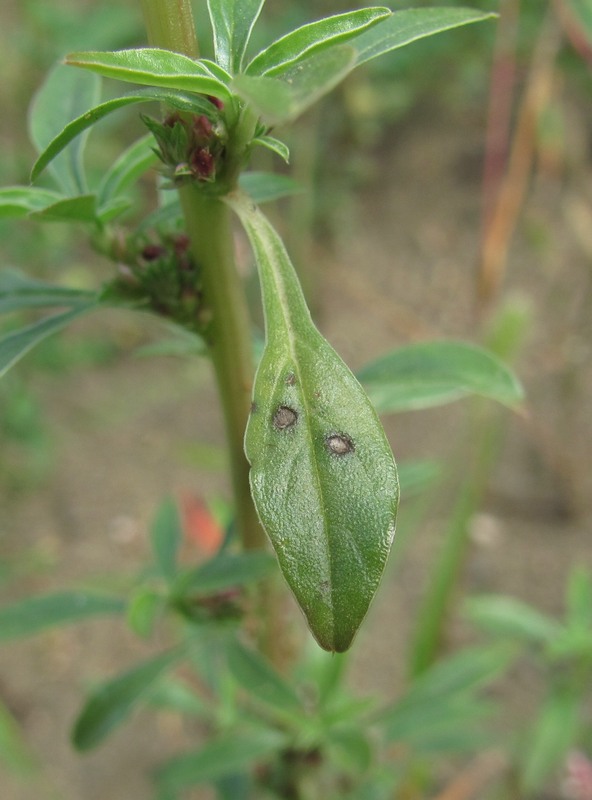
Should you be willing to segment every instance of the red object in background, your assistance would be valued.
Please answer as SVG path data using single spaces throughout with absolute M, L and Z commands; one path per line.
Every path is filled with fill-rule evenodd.
M 566 766 L 566 776 L 563 789 L 566 800 L 592 800 L 592 761 L 584 754 L 575 750 L 568 755 Z
M 198 496 L 187 494 L 181 498 L 181 508 L 183 527 L 187 541 L 196 546 L 203 553 L 207 555 L 213 555 L 220 549 L 225 535 L 224 531 L 212 514 L 204 501 Z

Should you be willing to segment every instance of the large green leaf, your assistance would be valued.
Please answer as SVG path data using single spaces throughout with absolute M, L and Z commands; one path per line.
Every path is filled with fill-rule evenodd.
M 98 190 L 98 202 L 100 207 L 121 194 L 142 175 L 153 166 L 158 163 L 158 157 L 154 151 L 154 137 L 149 134 L 130 145 L 116 160 L 104 176 Z
M 356 64 L 358 65 L 426 37 L 465 25 L 494 18 L 497 14 L 490 12 L 483 12 L 469 8 L 418 8 L 397 11 L 357 37 L 353 43 L 357 53 Z
M 286 743 L 286 737 L 272 729 L 252 728 L 232 733 L 218 739 L 210 740 L 201 750 L 183 755 L 172 760 L 157 772 L 157 781 L 161 788 L 177 792 L 198 784 L 213 781 L 222 777 L 253 768 L 255 762 L 280 750 Z
M 303 26 L 278 39 L 255 57 L 247 67 L 246 72 L 251 75 L 260 76 L 266 75 L 271 76 L 284 72 L 286 67 L 312 54 L 352 39 L 365 30 L 391 15 L 391 11 L 384 7 L 374 7 L 333 15 Z
M 31 107 L 29 118 L 29 126 L 31 138 L 38 151 L 42 152 L 63 128 L 64 121 L 76 118 L 98 103 L 100 96 L 100 81 L 98 76 L 67 68 L 63 65 L 58 65 L 49 74 L 44 84 L 35 97 Z M 52 174 L 64 192 L 71 195 L 84 194 L 87 190 L 86 180 L 84 175 L 83 156 L 87 135 L 82 135 L 52 164 Z
M 94 300 L 85 304 L 81 304 L 70 310 L 38 321 L 26 327 L 9 333 L 0 339 L 0 378 L 4 375 L 8 370 L 13 365 L 37 344 L 47 337 L 61 330 L 73 321 L 84 314 L 96 308 L 98 301 Z
M 480 395 L 510 406 L 517 406 L 523 398 L 522 388 L 513 374 L 504 363 L 487 350 L 467 343 L 448 341 L 438 341 L 415 344 L 400 348 L 383 356 L 360 370 L 357 374 L 379 412 L 390 412 L 424 408 L 447 403 L 472 394 Z
M 177 505 L 173 498 L 167 498 L 159 507 L 150 528 L 150 537 L 153 551 L 157 565 L 163 577 L 170 581 L 175 577 L 177 570 L 177 555 L 183 536 L 180 517 Z
M 216 60 L 224 69 L 232 73 L 240 72 L 242 63 L 249 41 L 253 27 L 259 15 L 265 0 L 208 0 L 207 4 L 213 31 Z
M 123 81 L 139 84 L 179 90 L 214 96 L 224 100 L 230 100 L 229 90 L 219 78 L 214 76 L 212 70 L 201 61 L 194 60 L 186 56 L 169 51 L 156 48 L 141 48 L 110 52 L 91 52 L 71 53 L 66 60 L 67 64 L 90 70 L 101 75 Z
M 256 375 L 252 409 L 245 437 L 245 450 L 251 466 L 251 489 L 260 518 L 276 550 L 282 570 L 297 599 L 319 644 L 327 650 L 342 651 L 348 649 L 380 582 L 394 533 L 399 491 L 396 468 L 389 445 L 370 402 L 352 373 L 314 326 L 293 267 L 279 237 L 265 217 L 244 195 L 233 195 L 228 200 L 241 219 L 252 244 L 260 275 L 266 324 L 266 346 Z
M 38 211 L 60 200 L 61 196 L 57 193 L 50 190 L 30 186 L 28 187 L 14 186 L 16 187 L 5 187 L 0 190 L 0 218 L 11 217 L 23 217 L 32 212 Z
M 204 106 L 213 107 L 201 98 L 196 98 L 185 92 L 154 88 L 136 90 L 133 94 L 125 95 L 85 109 L 84 112 L 61 128 L 55 136 L 40 153 L 39 157 L 33 167 L 30 180 L 34 181 L 41 173 L 69 144 L 101 119 L 113 112 L 130 105 L 155 101 L 162 102 L 178 110 L 191 112 L 204 110 Z
M 128 717 L 138 704 L 152 690 L 159 678 L 183 656 L 183 650 L 179 648 L 161 654 L 138 665 L 129 671 L 102 685 L 90 696 L 74 725 L 72 740 L 77 749 L 85 751 L 96 746 Z
M 231 673 L 240 686 L 248 692 L 254 698 L 278 711 L 293 714 L 302 713 L 302 706 L 298 697 L 292 688 L 261 655 L 252 650 L 247 648 L 237 641 L 233 641 L 228 648 L 228 665 Z
M 119 614 L 124 610 L 124 603 L 120 598 L 100 594 L 77 591 L 78 592 L 63 592 L 29 598 L 0 609 L 0 641 L 31 635 L 51 627 L 76 622 L 93 616 Z
M 29 308 L 52 307 L 64 306 L 73 307 L 81 303 L 86 303 L 94 298 L 94 292 L 63 287 L 50 284 L 32 278 L 16 270 L 6 269 L 0 271 L 0 314 Z
M 349 44 L 335 46 L 328 50 L 323 50 L 286 67 L 279 78 L 264 76 L 238 75 L 233 82 L 233 87 L 242 98 L 247 101 L 267 124 L 274 125 L 294 119 L 337 85 L 351 70 L 355 64 L 355 52 Z

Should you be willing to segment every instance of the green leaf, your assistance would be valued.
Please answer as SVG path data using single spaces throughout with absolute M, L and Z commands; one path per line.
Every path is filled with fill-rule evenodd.
M 255 203 L 261 204 L 296 194 L 302 191 L 302 186 L 296 181 L 288 176 L 280 174 L 254 171 L 244 173 L 240 176 L 239 183 L 241 189 L 245 191 Z
M 357 52 L 356 65 L 362 64 L 372 59 L 426 37 L 455 28 L 469 24 L 495 18 L 497 14 L 490 12 L 482 12 L 468 8 L 419 8 L 397 11 L 357 37 L 353 43 Z
M 183 655 L 183 650 L 178 648 L 141 663 L 129 671 L 102 685 L 88 699 L 75 723 L 72 735 L 73 743 L 78 750 L 85 751 L 97 746 L 117 727 L 124 722 L 142 699 L 146 696 L 166 670 L 172 667 Z
M 0 313 L 5 313 L 20 310 L 27 308 L 54 307 L 61 306 L 74 307 L 81 303 L 85 304 L 96 296 L 94 292 L 56 286 L 31 278 L 24 274 L 15 270 L 6 269 L 0 271 Z
M 37 219 L 45 221 L 64 222 L 80 222 L 95 223 L 97 219 L 96 195 L 92 194 L 87 194 L 60 200 L 50 205 L 39 211 L 31 213 L 31 217 Z
M 200 696 L 182 681 L 170 676 L 164 676 L 151 691 L 147 700 L 153 707 L 168 709 L 183 714 L 206 718 L 210 717 L 210 710 Z
M 23 217 L 34 211 L 38 211 L 54 203 L 59 200 L 61 196 L 55 192 L 37 187 L 7 187 L 0 189 L 0 219 L 10 217 Z
M 175 791 L 179 791 L 201 783 L 210 782 L 225 776 L 251 769 L 256 762 L 277 752 L 286 744 L 286 738 L 281 734 L 271 729 L 254 728 L 230 733 L 222 738 L 211 740 L 199 751 L 188 753 L 172 760 L 158 771 L 157 780 L 160 787 Z
M 364 385 L 378 412 L 382 413 L 425 408 L 450 402 L 472 394 L 480 395 L 512 407 L 518 405 L 523 400 L 523 391 L 515 376 L 501 360 L 482 348 L 462 342 L 446 341 L 411 344 L 383 356 L 360 370 L 357 376 Z
M 133 594 L 129 602 L 127 613 L 127 622 L 131 630 L 137 635 L 142 638 L 147 638 L 152 634 L 156 620 L 159 615 L 165 606 L 165 598 L 158 592 L 148 586 L 142 586 Z
M 202 98 L 195 98 L 185 92 L 154 88 L 140 89 L 133 93 L 128 94 L 85 109 L 84 112 L 61 128 L 42 150 L 31 172 L 31 180 L 34 181 L 49 164 L 74 140 L 104 117 L 122 108 L 135 104 L 157 101 L 162 102 L 180 111 L 192 112 L 196 111 L 200 112 L 204 110 L 204 106 L 213 108 L 212 104 Z
M 90 70 L 106 77 L 133 83 L 179 90 L 214 96 L 225 101 L 230 100 L 230 94 L 228 89 L 219 77 L 215 77 L 210 68 L 201 61 L 194 60 L 186 56 L 158 48 L 140 48 L 108 52 L 91 52 L 71 53 L 66 60 L 67 64 Z
M 5 769 L 9 770 L 15 774 L 28 775 L 36 769 L 37 764 L 24 739 L 17 723 L 0 698 L 0 762 L 4 764 Z
M 124 610 L 124 602 L 116 597 L 84 592 L 62 592 L 54 594 L 34 597 L 0 608 L 0 641 L 31 635 L 52 627 L 76 622 L 93 616 L 119 614 Z
M 229 670 L 239 685 L 255 698 L 266 705 L 273 707 L 276 711 L 285 712 L 292 714 L 302 712 L 302 706 L 298 697 L 292 688 L 262 656 L 235 640 L 229 645 L 227 653 Z
M 398 467 L 401 492 L 402 496 L 407 499 L 411 495 L 420 493 L 430 486 L 441 473 L 441 469 L 439 463 L 432 461 L 424 460 L 409 462 L 399 463 Z
M 522 602 L 512 598 L 501 596 L 482 596 L 469 599 L 466 603 L 465 607 L 467 615 L 472 622 L 480 628 L 498 636 L 509 637 L 519 641 L 546 644 L 553 642 L 561 631 L 561 627 L 557 622 Z
M 49 74 L 44 84 L 35 97 L 29 114 L 29 126 L 31 138 L 40 154 L 58 134 L 62 130 L 65 120 L 76 118 L 98 103 L 100 95 L 100 81 L 97 76 L 69 69 L 63 65 L 58 65 Z M 83 134 L 53 163 L 52 174 L 65 193 L 72 195 L 84 194 L 87 190 L 86 180 L 84 174 L 83 155 L 87 137 Z
M 331 729 L 328 738 L 328 747 L 332 760 L 338 764 L 340 768 L 351 774 L 361 775 L 370 768 L 372 761 L 372 751 L 367 734 L 358 728 L 352 728 Z
M 271 575 L 275 567 L 275 559 L 269 553 L 261 552 L 245 552 L 237 554 L 221 554 L 216 556 L 197 568 L 189 571 L 180 576 L 174 589 L 174 594 L 183 596 L 189 592 L 206 595 L 249 584 Z
M 0 378 L 34 346 L 47 337 L 61 330 L 77 318 L 97 307 L 97 301 L 79 305 L 71 310 L 43 319 L 28 326 L 9 333 L 0 339 Z
M 169 581 L 173 580 L 177 572 L 177 554 L 182 541 L 183 535 L 180 516 L 176 502 L 171 497 L 160 504 L 150 529 L 150 536 L 152 548 L 158 568 L 163 577 Z
M 570 574 L 567 587 L 566 600 L 567 611 L 566 616 L 568 627 L 588 632 L 592 636 L 592 575 L 589 570 L 581 566 L 574 568 Z
M 293 267 L 279 237 L 265 217 L 242 195 L 231 195 L 228 201 L 240 217 L 253 247 L 259 270 L 266 324 L 266 345 L 255 379 L 252 410 L 245 435 L 245 450 L 251 466 L 251 489 L 258 514 L 276 550 L 282 571 L 297 599 L 319 644 L 327 650 L 342 652 L 349 647 L 380 582 L 394 533 L 399 491 L 396 468 L 387 439 L 366 394 L 344 363 L 314 326 Z
M 103 178 L 98 190 L 98 201 L 100 208 L 110 200 L 120 195 L 142 175 L 160 161 L 153 149 L 154 139 L 150 133 L 135 142 L 126 149 L 112 165 Z
M 279 156 L 287 164 L 289 163 L 290 157 L 289 147 L 283 142 L 271 136 L 263 135 L 253 139 L 251 143 L 254 147 L 256 145 L 264 147 Z
M 336 46 L 320 52 L 286 67 L 280 78 L 240 75 L 235 78 L 232 85 L 239 95 L 252 106 L 266 124 L 275 125 L 294 119 L 337 85 L 351 70 L 355 64 L 355 50 L 347 44 Z
M 265 0 L 208 0 L 208 9 L 213 31 L 216 62 L 226 70 L 232 73 L 240 72 L 245 52 L 247 48 L 253 27 L 260 13 Z
M 390 16 L 392 12 L 386 6 L 362 9 L 341 14 L 330 16 L 298 28 L 277 40 L 255 57 L 247 67 L 246 73 L 255 76 L 273 76 L 279 73 L 283 73 L 288 65 L 292 65 L 306 57 L 352 39 L 378 22 Z

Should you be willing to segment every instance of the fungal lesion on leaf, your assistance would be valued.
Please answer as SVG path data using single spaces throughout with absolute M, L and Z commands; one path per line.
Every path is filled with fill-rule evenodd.
M 331 433 L 325 437 L 325 445 L 330 454 L 340 457 L 347 455 L 355 450 L 354 442 L 347 434 L 339 433 Z
M 296 383 L 296 377 L 294 373 L 293 372 L 289 372 L 286 377 L 285 381 L 287 386 L 294 386 Z
M 280 405 L 275 412 L 273 416 L 273 425 L 276 430 L 281 431 L 292 428 L 296 423 L 298 419 L 298 412 L 286 405 Z

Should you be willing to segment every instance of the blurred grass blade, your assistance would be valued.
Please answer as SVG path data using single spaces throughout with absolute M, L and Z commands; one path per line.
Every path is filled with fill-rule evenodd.
M 592 573 L 584 567 L 579 566 L 573 568 L 569 576 L 566 595 L 566 605 L 567 609 L 566 620 L 568 627 L 585 631 L 592 637 Z
M 484 12 L 468 8 L 419 8 L 397 11 L 357 37 L 353 43 L 357 53 L 356 66 L 425 37 L 469 24 L 495 18 L 497 14 L 490 12 Z
M 465 605 L 466 613 L 470 620 L 481 629 L 498 636 L 507 637 L 524 642 L 533 642 L 544 644 L 553 642 L 563 630 L 561 625 L 535 609 L 518 600 L 505 596 L 481 596 L 470 598 Z
M 348 74 L 355 62 L 355 54 L 353 48 L 348 45 L 338 45 L 326 51 L 321 51 L 286 68 L 282 73 L 281 78 L 263 77 L 256 77 L 249 75 L 238 75 L 233 82 L 233 87 L 242 99 L 248 102 L 267 124 L 274 125 L 293 120 L 333 88 Z
M 265 316 L 266 346 L 255 379 L 252 410 L 245 435 L 245 450 L 251 466 L 250 484 L 257 511 L 277 553 L 282 571 L 305 615 L 315 638 L 324 649 L 340 652 L 348 648 L 367 611 L 382 576 L 394 534 L 398 497 L 397 473 L 390 446 L 366 394 L 342 360 L 314 326 L 289 256 L 273 227 L 245 195 L 232 195 L 229 200 L 249 236 L 259 271 Z
M 94 296 L 93 292 L 62 287 L 46 283 L 32 278 L 16 270 L 6 269 L 0 271 L 0 314 L 29 308 L 52 307 L 64 306 L 71 307 L 93 300 Z
M 70 120 L 78 117 L 97 104 L 100 97 L 100 80 L 97 76 L 70 69 L 62 65 L 58 65 L 48 75 L 43 85 L 34 98 L 29 115 L 29 128 L 31 138 L 38 152 L 42 153 L 63 128 L 65 120 Z M 84 133 L 69 146 L 52 165 L 52 174 L 63 191 L 70 195 L 83 194 L 88 190 L 84 173 L 83 156 L 88 133 Z
M 259 701 L 281 712 L 286 712 L 292 714 L 302 712 L 302 706 L 298 697 L 292 688 L 262 656 L 235 640 L 230 643 L 227 652 L 229 671 L 242 688 Z
M 103 205 L 112 199 L 120 195 L 141 176 L 160 161 L 153 149 L 154 139 L 150 133 L 135 142 L 122 153 L 108 170 L 102 180 L 97 193 L 99 206 Z
M 177 792 L 199 784 L 213 781 L 228 775 L 252 769 L 257 761 L 275 753 L 285 745 L 286 739 L 282 734 L 270 729 L 256 728 L 228 734 L 222 738 L 209 741 L 201 750 L 189 753 L 172 760 L 157 772 L 157 782 L 160 787 Z
M 240 187 L 250 196 L 255 203 L 261 204 L 279 199 L 296 194 L 304 190 L 299 183 L 289 176 L 279 174 L 255 171 L 245 172 L 240 176 L 239 183 Z
M 230 100 L 229 90 L 219 78 L 214 76 L 212 72 L 204 63 L 170 51 L 156 48 L 140 48 L 108 52 L 78 52 L 69 54 L 66 60 L 67 64 L 83 68 L 113 79 L 139 84 L 179 90 L 214 96 L 224 101 Z
M 29 775 L 36 770 L 38 766 L 23 737 L 17 723 L 0 698 L 0 765 L 4 764 L 4 769 L 19 775 Z
M 87 106 L 81 114 L 64 125 L 62 119 L 62 125 L 53 137 L 41 151 L 31 173 L 31 181 L 35 181 L 41 173 L 68 145 L 104 117 L 120 109 L 136 104 L 156 101 L 164 103 L 178 110 L 188 112 L 210 110 L 214 108 L 212 104 L 202 98 L 195 98 L 185 92 L 177 92 L 166 89 L 147 88 L 92 106 Z
M 94 299 L 92 302 L 81 304 L 71 310 L 45 318 L 26 327 L 11 332 L 0 338 L 0 378 L 4 375 L 10 368 L 36 345 L 44 339 L 62 329 L 79 317 L 95 309 L 98 304 Z
M 253 27 L 258 18 L 265 0 L 208 0 L 207 4 L 214 37 L 214 46 L 216 61 L 223 68 L 231 73 L 236 73 L 240 72 L 244 55 L 248 45 Z
M 206 562 L 202 565 L 181 575 L 178 580 L 174 589 L 174 595 L 183 595 L 189 592 L 194 592 L 200 595 L 205 595 L 249 584 L 260 580 L 272 574 L 277 565 L 275 559 L 270 553 L 260 552 L 246 552 L 237 554 L 220 554 Z
M 88 699 L 75 723 L 72 735 L 72 742 L 78 750 L 85 751 L 97 746 L 116 728 L 124 722 L 142 699 L 147 695 L 166 670 L 170 668 L 184 656 L 182 647 L 157 656 L 136 666 L 132 669 L 99 687 Z
M 490 352 L 477 346 L 455 341 L 437 341 L 413 344 L 396 350 L 367 365 L 358 372 L 357 376 L 364 385 L 378 412 L 383 413 L 420 409 L 443 404 L 474 394 L 495 400 L 511 407 L 517 406 L 523 399 L 523 390 L 516 378 L 504 363 Z
M 37 187 L 19 187 L 7 187 L 0 189 L 0 219 L 8 217 L 23 217 L 32 212 L 41 210 L 46 207 L 53 204 L 61 199 L 61 195 L 55 192 Z
M 255 76 L 273 76 L 284 71 L 286 67 L 308 56 L 352 39 L 381 20 L 391 16 L 391 11 L 386 7 L 362 8 L 361 9 L 331 16 L 303 26 L 283 36 L 257 55 L 247 67 L 246 73 Z
M 0 609 L 0 641 L 18 638 L 35 634 L 48 628 L 77 622 L 94 616 L 120 614 L 124 611 L 125 604 L 120 598 L 104 595 L 82 592 L 60 592 L 26 599 Z
M 162 576 L 168 581 L 173 581 L 177 572 L 177 554 L 182 541 L 183 535 L 180 516 L 176 502 L 171 498 L 167 498 L 159 507 L 150 528 L 150 539 L 157 566 Z

